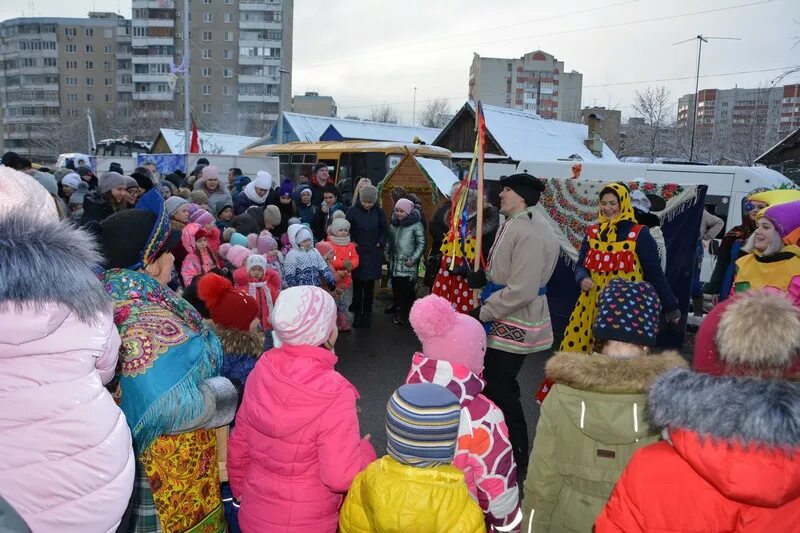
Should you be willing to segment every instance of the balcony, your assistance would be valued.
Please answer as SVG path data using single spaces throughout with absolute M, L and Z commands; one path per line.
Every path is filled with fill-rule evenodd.
M 134 88 L 134 84 L 126 84 L 118 83 L 116 86 L 116 91 L 119 92 L 133 92 Z
M 162 64 L 169 63 L 173 61 L 173 56 L 169 55 L 142 55 L 138 56 L 132 56 L 132 64 L 136 65 L 139 64 Z
M 260 84 L 269 83 L 279 83 L 279 79 L 278 76 L 271 76 L 249 75 L 239 75 L 238 79 L 239 83 L 262 83 Z
M 174 9 L 176 8 L 174 0 L 132 0 L 132 8 L 141 8 L 164 9 Z
M 247 21 L 239 20 L 239 30 L 262 30 L 271 29 L 278 30 L 282 29 L 282 24 L 278 22 L 268 21 Z
M 277 103 L 279 98 L 277 95 L 257 95 L 243 94 L 239 94 L 237 98 L 239 102 L 272 102 Z
M 133 83 L 167 83 L 169 78 L 167 74 L 151 73 L 144 74 L 133 74 Z
M 134 37 L 132 40 L 132 46 L 135 47 L 160 46 L 170 46 L 174 45 L 174 37 L 156 37 L 148 36 L 146 37 Z
M 141 92 L 133 93 L 132 97 L 134 101 L 174 101 L 174 94 L 171 92 L 152 92 Z

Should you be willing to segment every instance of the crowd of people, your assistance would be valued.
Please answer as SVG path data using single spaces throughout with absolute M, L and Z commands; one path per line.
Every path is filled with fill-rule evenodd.
M 379 191 L 369 179 L 336 185 L 322 163 L 299 183 L 261 171 L 251 178 L 234 168 L 225 175 L 206 159 L 190 172 L 161 175 L 152 161 L 127 175 L 119 165 L 97 174 L 82 160 L 51 172 L 9 152 L 0 164 L 0 422 L 0 525 L 15 531 L 245 532 L 498 531 L 790 531 L 800 510 L 800 390 L 800 192 L 792 190 L 754 191 L 743 206 L 744 221 L 725 235 L 714 275 L 703 289 L 718 302 L 700 325 L 692 358 L 655 350 L 658 332 L 682 320 L 682 312 L 666 278 L 658 243 L 637 208 L 639 198 L 622 183 L 607 183 L 598 195 L 598 222 L 589 226 L 574 271 L 580 295 L 565 331 L 553 331 L 546 288 L 561 256 L 557 238 L 538 205 L 545 183 L 525 173 L 502 177 L 499 206 L 481 201 L 467 183 L 457 183 L 435 213 L 424 213 L 420 199 L 400 188 L 391 191 L 391 206 L 379 206 Z M 389 310 L 400 333 L 409 325 L 421 348 L 410 356 L 403 386 L 386 393 L 386 450 L 376 450 L 359 426 L 358 390 L 336 369 L 339 332 L 371 327 L 376 284 L 385 279 L 393 294 Z M 531 450 L 517 377 L 527 356 L 544 357 L 560 337 L 560 351 L 547 360 L 538 425 Z M 453 225 L 455 198 L 462 196 L 466 223 Z M 700 237 L 720 231 L 710 218 Z

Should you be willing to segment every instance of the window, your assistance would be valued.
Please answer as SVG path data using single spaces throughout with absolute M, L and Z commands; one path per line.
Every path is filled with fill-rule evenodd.
M 43 58 L 45 67 L 57 67 L 57 60 L 58 59 L 54 58 L 44 57 L 46 58 Z
M 206 78 L 212 77 L 211 76 L 211 68 L 209 67 L 203 67 L 202 72 L 202 76 Z
M 94 96 L 92 93 L 88 93 L 87 95 L 86 93 L 86 101 L 89 102 L 93 102 L 94 100 Z
M 73 44 L 67 44 L 66 43 L 65 48 L 66 53 L 76 53 L 77 51 L 77 45 Z
M 104 53 L 107 54 L 113 54 L 113 49 L 112 45 L 105 45 L 104 49 Z
M 146 34 L 147 28 L 143 27 L 134 27 L 133 30 L 133 36 L 136 37 L 142 37 L 146 36 Z
M 89 28 L 88 27 L 85 31 L 85 36 L 88 37 L 93 37 L 93 29 Z
M 225 68 L 223 73 L 223 77 L 226 78 L 232 78 L 232 72 L 230 68 Z
M 87 45 L 86 46 L 86 52 L 87 54 L 91 54 L 95 52 L 94 51 L 93 45 L 89 44 Z
M 94 69 L 94 65 L 93 61 L 86 61 L 86 63 L 85 65 L 87 70 L 92 70 Z
M 210 59 L 212 58 L 211 51 L 210 49 L 203 49 L 202 51 L 202 55 L 203 59 Z
M 202 92 L 203 96 L 212 96 L 211 85 L 203 85 L 202 88 Z
M 68 109 L 67 112 L 67 116 L 70 117 L 77 117 L 78 115 L 78 110 L 76 109 Z
M 108 87 L 112 86 L 113 82 L 113 79 L 108 77 L 104 79 L 104 83 L 106 87 Z
M 89 77 L 87 78 L 86 79 L 86 85 L 89 86 L 94 86 L 94 79 L 93 77 Z
M 233 53 L 231 49 L 225 49 L 223 55 L 225 60 L 231 60 L 232 58 Z
M 110 61 L 105 61 L 104 64 L 104 70 L 107 71 L 111 71 L 113 68 L 113 63 Z
M 224 16 L 224 22 L 227 23 L 232 23 L 233 19 L 232 14 L 230 13 L 225 13 Z
M 212 32 L 210 31 L 204 31 L 202 34 L 202 40 L 205 41 L 212 41 Z
M 202 106 L 202 113 L 206 114 L 210 114 L 211 112 L 211 104 L 205 103 L 203 103 Z
M 231 31 L 226 31 L 225 34 L 224 40 L 227 42 L 232 42 L 233 40 L 233 32 Z
M 226 85 L 224 86 L 223 87 L 223 95 L 226 96 L 231 96 L 232 94 L 232 90 L 230 86 Z
M 75 28 L 65 28 L 64 31 L 64 35 L 67 37 L 76 37 L 77 33 L 77 29 Z
M 112 101 L 112 95 L 108 94 L 106 94 L 105 97 L 105 102 L 107 103 L 111 103 Z
M 224 0 L 224 4 L 227 5 L 232 5 L 232 0 Z
M 203 0 L 203 4 L 210 5 L 212 2 L 212 0 Z
M 65 63 L 66 69 L 76 69 L 78 68 L 77 63 L 77 61 L 66 61 Z
M 76 86 L 77 84 L 77 78 L 75 77 L 66 77 L 65 80 L 65 84 L 68 86 Z
M 113 31 L 111 28 L 107 28 L 105 29 L 104 30 L 104 38 L 108 39 L 113 38 Z
M 273 13 L 273 21 L 276 22 L 282 22 L 282 12 L 280 11 L 276 11 L 274 12 Z
M 212 13 L 208 12 L 204 12 L 203 15 L 203 22 L 206 23 L 211 23 L 213 22 L 213 18 Z
M 67 101 L 70 102 L 77 102 L 77 94 L 75 93 L 68 93 L 67 96 Z

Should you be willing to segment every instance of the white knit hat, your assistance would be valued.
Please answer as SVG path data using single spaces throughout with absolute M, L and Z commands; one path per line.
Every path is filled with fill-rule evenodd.
M 43 186 L 30 176 L 6 166 L 0 165 L 0 219 L 13 213 L 24 213 L 37 220 L 46 221 L 58 221 L 58 212 L 52 197 Z
M 246 258 L 246 266 L 248 271 L 255 267 L 261 267 L 266 273 L 267 267 L 267 262 L 266 258 L 262 255 L 258 254 L 252 254 Z
M 315 286 L 299 286 L 285 289 L 281 292 L 272 311 L 270 318 L 273 328 L 273 335 L 275 346 L 279 347 L 284 344 L 294 346 L 320 346 L 328 340 L 335 326 L 336 316 L 336 305 L 332 297 L 327 291 Z

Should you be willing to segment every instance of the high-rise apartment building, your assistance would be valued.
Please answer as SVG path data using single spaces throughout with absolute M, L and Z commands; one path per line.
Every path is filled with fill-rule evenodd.
M 51 159 L 59 154 L 52 153 L 62 139 L 71 139 L 75 149 L 86 150 L 89 140 L 75 134 L 85 126 L 87 111 L 98 117 L 108 117 L 128 113 L 131 100 L 130 39 L 130 21 L 111 13 L 91 13 L 89 18 L 17 18 L 0 23 L 0 146 L 0 152 L 14 150 L 33 159 Z
M 697 93 L 697 106 L 695 139 L 698 146 L 723 145 L 729 146 L 758 144 L 767 145 L 777 142 L 778 138 L 787 134 L 800 126 L 800 84 L 765 88 L 704 89 Z M 679 99 L 677 115 L 677 127 L 688 132 L 693 127 L 695 94 L 687 94 Z
M 487 104 L 537 113 L 543 118 L 579 123 L 581 118 L 582 74 L 575 71 L 566 72 L 564 64 L 552 55 L 538 49 L 517 59 L 485 58 L 475 55 L 470 69 L 469 84 L 469 98 L 474 101 L 481 101 Z
M 190 103 L 193 114 L 203 129 L 257 135 L 263 134 L 276 119 L 282 85 L 284 108 L 288 108 L 291 96 L 293 0 L 191 0 L 190 5 Z M 143 116 L 154 116 L 180 123 L 183 117 L 183 82 L 178 75 L 174 91 L 170 86 L 171 62 L 178 66 L 182 63 L 184 45 L 182 0 L 133 0 L 133 65 L 134 101 Z

